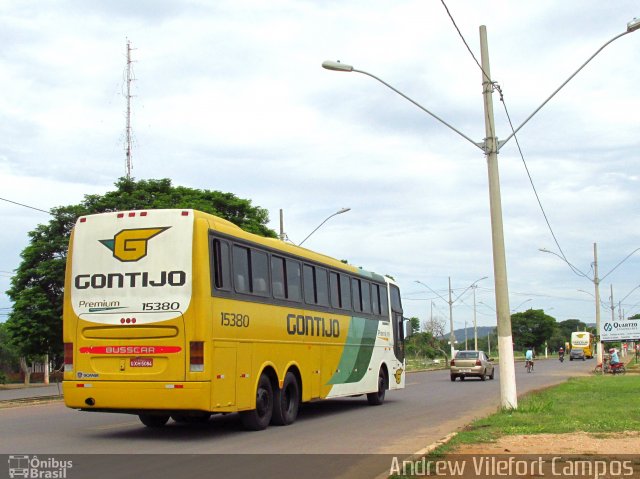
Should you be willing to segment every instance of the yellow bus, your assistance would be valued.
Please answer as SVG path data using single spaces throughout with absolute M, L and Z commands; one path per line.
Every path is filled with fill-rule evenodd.
M 101 213 L 79 218 L 71 235 L 65 279 L 63 323 L 64 353 L 64 399 L 67 406 L 79 410 L 137 414 L 146 427 L 163 427 L 170 418 L 177 422 L 206 422 L 212 414 L 238 412 L 246 429 L 261 430 L 270 424 L 287 425 L 295 421 L 301 402 L 365 394 L 370 405 L 382 404 L 386 390 L 401 389 L 405 383 L 404 341 L 408 323 L 403 319 L 399 288 L 390 278 L 369 272 L 298 246 L 248 233 L 222 218 L 189 209 Z
M 569 356 L 571 361 L 575 359 L 580 359 L 584 360 L 593 358 L 595 342 L 594 336 L 592 333 L 584 331 L 574 331 L 571 335 L 571 348 Z

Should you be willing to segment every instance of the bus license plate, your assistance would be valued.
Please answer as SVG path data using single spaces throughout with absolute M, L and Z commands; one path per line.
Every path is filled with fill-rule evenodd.
M 153 367 L 153 358 L 131 358 L 130 361 L 130 367 Z

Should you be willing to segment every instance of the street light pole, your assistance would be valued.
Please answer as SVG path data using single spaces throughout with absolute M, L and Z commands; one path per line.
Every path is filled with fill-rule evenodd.
M 624 35 L 640 29 L 640 19 L 635 19 L 627 24 L 627 31 L 615 37 L 605 44 L 593 55 L 570 77 L 504 141 L 498 142 L 495 133 L 493 114 L 492 95 L 493 83 L 490 76 L 488 51 L 485 26 L 480 26 L 480 36 L 482 55 L 482 75 L 486 137 L 483 143 L 477 143 L 445 121 L 406 95 L 376 76 L 362 70 L 356 70 L 353 66 L 334 61 L 326 61 L 321 65 L 325 69 L 344 72 L 357 72 L 374 78 L 446 126 L 477 147 L 482 149 L 487 157 L 489 181 L 493 255 L 496 298 L 497 324 L 501 374 L 501 399 L 502 407 L 513 409 L 517 408 L 517 399 L 515 377 L 515 366 L 513 360 L 513 350 L 506 269 L 506 262 L 497 158 L 498 151 L 527 122 L 607 45 Z
M 500 373 L 501 404 L 503 408 L 513 409 L 517 408 L 517 398 L 511 322 L 508 293 L 508 289 L 502 213 L 498 163 L 497 156 L 498 151 L 495 133 L 492 96 L 493 84 L 491 80 L 486 26 L 482 25 L 480 29 L 480 36 L 483 92 L 485 124 L 485 153 L 487 157 L 492 238 L 497 319 L 498 344 Z

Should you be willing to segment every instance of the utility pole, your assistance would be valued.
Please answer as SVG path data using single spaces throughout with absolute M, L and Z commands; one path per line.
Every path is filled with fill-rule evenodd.
M 127 58 L 126 81 L 126 102 L 127 106 L 126 111 L 126 127 L 125 152 L 126 156 L 125 167 L 126 177 L 129 181 L 131 177 L 132 161 L 131 155 L 132 151 L 131 105 L 131 87 L 132 77 L 131 42 L 127 39 Z
M 600 301 L 599 284 L 600 280 L 598 276 L 597 243 L 594 242 L 594 278 L 595 300 L 595 305 L 596 335 L 598 336 L 597 347 L 597 364 L 601 364 L 603 359 L 602 350 L 602 343 L 600 339 L 601 335 L 600 324 Z M 603 375 L 604 373 L 604 367 L 603 369 Z
M 478 340 L 477 327 L 476 306 L 476 291 L 477 285 L 473 285 L 473 307 L 474 315 L 473 319 L 474 327 L 474 350 L 478 351 Z
M 517 398 L 512 334 L 509 302 L 505 251 L 498 163 L 497 159 L 498 143 L 495 132 L 492 97 L 493 83 L 491 79 L 486 26 L 482 25 L 480 29 L 480 36 L 483 92 L 485 121 L 485 133 L 484 152 L 487 157 L 491 222 L 497 320 L 500 375 L 501 404 L 503 408 L 512 409 L 517 409 Z
M 279 209 L 279 217 L 280 229 L 279 238 L 281 241 L 285 241 L 286 235 L 284 231 L 284 222 L 283 209 Z
M 452 360 L 455 353 L 455 339 L 454 328 L 452 308 L 453 303 L 452 298 L 451 281 L 450 277 L 448 278 L 449 282 L 449 307 L 450 329 L 450 337 L 451 355 Z

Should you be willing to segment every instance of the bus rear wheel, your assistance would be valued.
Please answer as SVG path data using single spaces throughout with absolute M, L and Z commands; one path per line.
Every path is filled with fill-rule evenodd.
M 240 418 L 243 425 L 246 429 L 253 430 L 264 430 L 269 424 L 273 415 L 274 405 L 274 399 L 273 388 L 270 379 L 264 374 L 262 374 L 258 383 L 256 394 L 256 408 L 252 410 L 240 412 Z
M 139 417 L 140 421 L 146 426 L 151 428 L 155 428 L 164 426 L 168 422 L 170 415 L 140 414 Z
M 298 414 L 300 403 L 300 390 L 297 378 L 292 372 L 287 372 L 281 389 L 277 389 L 274 395 L 274 407 L 271 422 L 276 425 L 288 425 L 294 422 Z
M 384 402 L 387 383 L 386 375 L 385 371 L 381 368 L 379 372 L 378 379 L 378 388 L 377 392 L 369 393 L 367 395 L 367 400 L 370 405 L 380 405 Z

